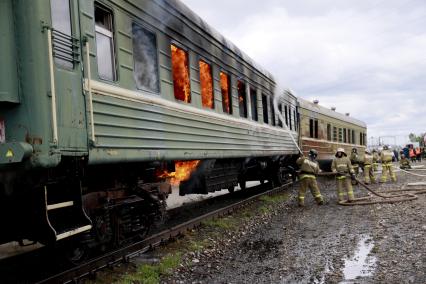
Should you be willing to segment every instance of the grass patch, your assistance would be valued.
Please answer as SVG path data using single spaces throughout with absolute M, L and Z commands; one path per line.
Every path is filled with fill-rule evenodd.
M 176 254 L 171 254 L 164 256 L 158 264 L 149 265 L 149 264 L 142 265 L 138 268 L 136 272 L 125 276 L 119 283 L 126 283 L 156 284 L 160 282 L 160 277 L 163 275 L 169 275 L 174 269 L 178 267 L 181 261 L 181 253 L 174 253 Z
M 287 201 L 288 199 L 288 194 L 280 194 L 278 195 L 271 196 L 267 195 L 262 196 L 258 199 L 261 201 L 268 204 L 274 204 Z
M 208 227 L 213 227 L 222 229 L 226 230 L 234 228 L 238 224 L 238 220 L 234 219 L 236 218 L 223 217 L 221 218 L 216 218 L 208 220 L 203 222 L 203 226 L 204 225 Z

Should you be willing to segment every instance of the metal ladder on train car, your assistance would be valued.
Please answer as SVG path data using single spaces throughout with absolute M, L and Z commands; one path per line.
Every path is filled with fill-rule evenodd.
M 42 211 L 40 215 L 43 217 L 40 220 L 42 228 L 39 233 L 39 240 L 43 243 L 53 243 L 90 230 L 92 226 L 91 222 L 84 210 L 82 202 L 81 185 L 79 182 L 61 183 L 52 182 L 47 184 L 42 188 L 40 188 L 40 197 Z

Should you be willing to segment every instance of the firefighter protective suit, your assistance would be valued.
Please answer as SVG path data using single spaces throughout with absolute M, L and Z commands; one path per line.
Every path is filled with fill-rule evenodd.
M 376 181 L 373 168 L 373 155 L 367 150 L 365 150 L 364 161 L 363 160 L 364 166 L 364 180 L 366 184 L 375 183 Z
M 378 164 L 380 157 L 376 149 L 373 149 L 373 169 L 374 171 L 378 171 Z
M 350 161 L 345 152 L 343 148 L 338 148 L 335 157 L 332 162 L 332 167 L 331 165 L 332 172 L 337 173 L 336 177 L 337 183 L 337 189 L 338 201 L 344 201 L 345 197 L 344 187 L 346 187 L 347 194 L 349 202 L 354 200 L 354 195 L 352 186 L 351 181 L 347 175 L 350 175 L 354 180 L 355 174 Z
M 401 158 L 399 162 L 401 170 L 402 169 L 411 169 L 410 161 L 406 158 L 404 154 L 403 155 L 402 153 Z
M 389 171 L 389 173 L 390 179 L 394 182 L 396 182 L 396 175 L 393 168 L 392 159 L 393 155 L 386 145 L 381 153 L 382 169 L 382 174 L 380 182 L 383 183 L 387 181 L 387 176 Z
M 300 182 L 300 186 L 298 194 L 298 203 L 300 207 L 304 206 L 305 196 L 306 190 L 309 189 L 317 203 L 320 205 L 324 203 L 323 198 L 318 187 L 316 176 L 320 171 L 318 163 L 315 159 L 317 154 L 311 154 L 312 150 L 310 152 L 309 158 L 303 156 L 298 158 L 295 164 L 299 165 L 301 172 L 299 176 Z
M 355 174 L 358 175 L 359 173 L 359 156 L 357 150 L 357 148 L 353 148 L 350 157 L 350 161 L 354 170 Z

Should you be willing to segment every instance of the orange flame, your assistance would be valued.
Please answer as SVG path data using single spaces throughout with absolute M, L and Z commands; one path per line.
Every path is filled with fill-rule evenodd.
M 229 88 L 229 78 L 227 74 L 223 72 L 220 72 L 220 80 L 222 97 L 223 111 L 227 113 L 231 113 L 230 103 Z
M 175 98 L 182 101 L 189 103 L 191 102 L 190 83 L 189 69 L 188 62 L 188 57 L 187 53 L 183 50 L 171 44 L 171 51 L 173 76 L 174 92 Z
M 203 107 L 213 108 L 214 106 L 213 93 L 213 81 L 212 77 L 211 66 L 208 64 L 200 60 L 199 62 L 200 72 L 200 83 L 201 89 L 202 103 Z
M 164 172 L 158 175 L 159 178 L 170 178 L 170 184 L 175 185 L 179 185 L 181 181 L 185 181 L 189 179 L 191 174 L 197 167 L 200 161 L 201 160 L 194 160 L 190 161 L 175 161 L 175 172 L 162 171 Z

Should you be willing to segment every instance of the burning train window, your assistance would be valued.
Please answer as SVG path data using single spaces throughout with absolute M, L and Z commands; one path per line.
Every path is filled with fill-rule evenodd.
M 238 81 L 237 88 L 238 88 L 238 92 L 239 108 L 240 117 L 244 117 L 247 118 L 247 103 L 246 90 L 246 86 L 242 81 Z
M 275 109 L 273 101 L 273 100 L 272 96 L 270 99 L 271 113 L 271 120 L 272 126 L 275 126 L 276 125 L 275 118 Z
M 262 94 L 262 100 L 263 116 L 263 122 L 267 124 L 268 124 L 269 121 L 268 116 L 269 112 L 268 111 L 268 103 L 267 96 Z
M 188 56 L 187 52 L 180 48 L 172 44 L 171 47 L 172 69 L 173 77 L 174 93 L 175 99 L 190 103 L 191 101 L 190 80 Z
M 136 24 L 132 24 L 133 42 L 134 68 L 134 78 L 138 89 L 146 90 L 158 93 L 159 91 L 159 81 L 158 68 L 157 51 L 156 35 L 149 31 Z
M 223 112 L 230 114 L 232 114 L 232 101 L 231 96 L 230 81 L 229 77 L 226 73 L 222 72 L 220 72 L 220 81 L 222 97 Z
M 113 81 L 116 80 L 116 74 L 115 57 L 114 44 L 113 23 L 113 19 L 112 12 L 100 6 L 95 4 L 95 27 L 96 35 L 97 57 L 98 73 L 100 78 Z
M 257 102 L 257 94 L 255 89 L 251 88 L 250 89 L 250 94 L 251 110 L 252 120 L 257 121 L 258 121 L 258 117 Z
M 211 65 L 201 60 L 199 61 L 200 75 L 200 84 L 201 90 L 202 106 L 204 107 L 213 109 L 214 108 L 214 104 L 213 85 L 212 70 Z
M 53 47 L 54 51 L 55 63 L 60 66 L 70 69 L 74 67 L 74 59 L 72 43 L 72 32 L 70 10 L 70 5 L 69 0 L 51 0 L 51 7 L 52 27 L 60 33 L 54 33 L 53 39 L 54 43 Z

